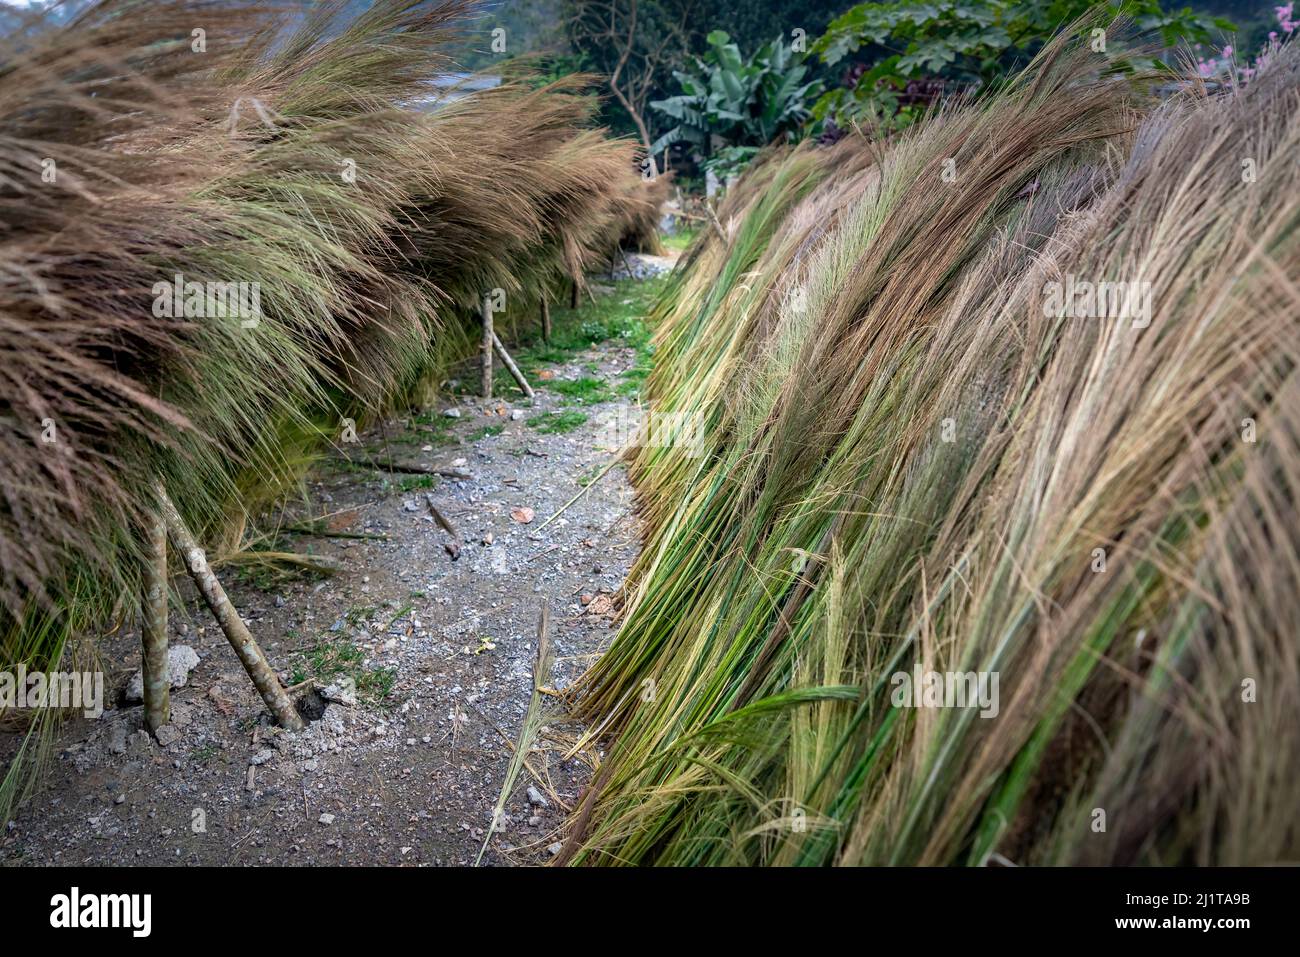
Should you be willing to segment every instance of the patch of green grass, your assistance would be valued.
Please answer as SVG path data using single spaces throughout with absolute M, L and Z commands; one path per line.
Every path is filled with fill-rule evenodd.
M 451 431 L 454 420 L 448 418 L 436 409 L 431 408 L 421 411 L 412 418 L 412 426 L 424 426 L 417 431 L 414 440 L 426 444 L 454 444 L 460 440 Z
M 430 475 L 415 475 L 404 477 L 397 481 L 394 487 L 402 493 L 418 490 L 432 489 L 437 483 L 438 477 Z
M 690 247 L 699 232 L 699 227 L 681 228 L 673 235 L 660 235 L 660 242 L 663 248 L 667 251 L 683 252 Z
M 394 667 L 383 667 L 363 670 L 356 678 L 356 687 L 358 699 L 372 703 L 379 703 L 390 695 L 395 684 L 397 671 Z
M 618 395 L 625 396 L 635 396 L 639 395 L 651 370 L 653 359 L 653 346 L 648 342 L 638 349 L 637 363 L 632 367 L 619 374 L 620 381 L 615 390 Z
M 204 765 L 211 761 L 219 752 L 219 747 L 214 743 L 208 743 L 191 751 L 189 756 L 192 762 L 199 765 Z
M 648 280 L 622 280 L 614 283 L 613 292 L 597 296 L 594 302 L 584 298 L 576 310 L 557 304 L 552 307 L 552 337 L 549 343 L 542 342 L 535 328 L 522 347 L 516 350 L 516 358 L 526 375 L 533 375 L 541 365 L 562 363 L 571 360 L 575 353 L 598 343 L 616 341 L 640 350 L 649 343 L 650 330 L 644 319 L 665 286 L 664 277 Z
M 611 400 L 614 396 L 608 389 L 604 381 L 590 377 L 582 377 L 575 380 L 557 380 L 546 383 L 546 387 L 564 396 L 573 402 L 580 405 L 590 405 Z
M 347 624 L 354 625 L 371 617 L 375 611 L 375 606 L 369 605 L 352 605 L 344 615 Z
M 587 415 L 571 408 L 562 411 L 536 416 L 528 419 L 526 424 L 544 434 L 557 434 L 571 431 L 583 425 L 587 420 Z
M 604 464 L 598 464 L 589 468 L 579 475 L 575 482 L 581 487 L 585 487 L 589 485 L 594 481 L 602 474 L 606 467 Z
M 499 435 L 505 430 L 505 426 L 497 424 L 485 426 L 469 434 L 466 438 L 470 441 L 476 441 L 485 438 Z
M 368 668 L 364 666 L 365 652 L 354 643 L 345 639 L 321 641 L 314 647 L 303 654 L 291 672 L 291 684 L 313 678 L 325 685 L 342 678 L 351 679 L 359 701 L 371 704 L 379 704 L 391 693 L 396 677 L 396 668 Z
M 337 457 L 326 457 L 323 461 L 323 466 L 343 473 L 370 473 L 375 470 L 370 463 L 362 458 L 352 459 Z

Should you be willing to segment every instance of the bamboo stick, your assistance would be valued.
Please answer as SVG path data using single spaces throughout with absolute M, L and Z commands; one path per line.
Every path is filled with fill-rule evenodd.
M 484 398 L 491 398 L 493 393 L 493 369 L 492 354 L 494 334 L 492 312 L 488 298 L 484 297 L 481 305 L 482 335 L 481 357 L 482 369 L 482 377 L 481 390 Z
M 510 356 L 498 336 L 494 332 L 492 338 L 494 347 L 503 363 L 512 376 L 520 386 L 526 397 L 531 398 L 536 394 L 514 361 Z
M 161 516 L 154 515 L 148 525 L 148 556 L 144 567 L 142 614 L 142 654 L 143 696 L 146 724 L 152 733 L 170 721 L 170 682 L 167 627 L 168 613 L 167 572 L 167 539 L 166 524 Z
M 168 535 L 173 546 L 181 553 L 187 569 L 212 613 L 236 652 L 266 705 L 279 724 L 289 730 L 302 730 L 305 723 L 255 640 L 226 595 L 222 586 L 208 565 L 203 552 L 160 483 L 157 484 L 157 494 Z

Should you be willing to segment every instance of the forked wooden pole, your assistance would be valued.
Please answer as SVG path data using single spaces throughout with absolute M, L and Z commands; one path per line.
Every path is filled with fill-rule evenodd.
M 226 595 L 219 581 L 209 567 L 204 553 L 160 483 L 156 484 L 156 493 L 169 538 L 174 548 L 180 553 L 188 571 L 268 708 L 280 726 L 290 730 L 302 730 L 305 723 L 255 640 Z
M 168 613 L 167 568 L 167 537 L 165 520 L 156 512 L 150 519 L 147 528 L 148 553 L 144 567 L 142 613 L 142 654 L 143 698 L 146 723 L 149 730 L 155 732 L 170 720 L 170 684 L 167 629 Z

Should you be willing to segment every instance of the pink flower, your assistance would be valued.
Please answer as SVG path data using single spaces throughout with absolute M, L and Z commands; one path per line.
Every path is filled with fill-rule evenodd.
M 1228 45 L 1223 48 L 1222 55 L 1229 58 L 1233 55 L 1233 47 L 1230 45 Z

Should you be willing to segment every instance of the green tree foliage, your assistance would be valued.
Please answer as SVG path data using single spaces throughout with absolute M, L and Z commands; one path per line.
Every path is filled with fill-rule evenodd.
M 707 12 L 700 12 L 700 0 L 560 0 L 560 17 L 569 48 L 587 70 L 607 79 L 601 118 L 617 134 L 635 134 L 647 147 L 652 138 L 648 105 L 652 99 L 666 95 L 673 71 L 687 64 L 690 50 L 699 43 L 701 26 L 716 19 Z
M 673 72 L 683 92 L 651 103 L 651 108 L 676 123 L 653 143 L 654 154 L 682 141 L 696 145 L 704 155 L 716 154 L 730 166 L 745 162 L 757 149 L 779 139 L 797 138 L 810 113 L 809 105 L 822 91 L 822 82 L 810 79 L 804 53 L 795 51 L 791 42 L 781 36 L 763 45 L 747 60 L 726 32 L 713 30 L 707 37 L 709 49 L 703 58 L 695 58 L 694 70 Z
M 834 20 L 812 48 L 827 66 L 834 66 L 861 52 L 871 65 L 852 85 L 827 92 L 813 109 L 818 120 L 831 120 L 841 125 L 866 118 L 889 125 L 907 125 L 922 106 L 904 96 L 910 82 L 941 80 L 978 88 L 987 87 L 1003 75 L 1020 67 L 1059 29 L 1096 5 L 1092 0 L 1053 0 L 1036 4 L 1003 0 L 930 0 L 926 2 L 862 3 Z M 1106 4 L 1111 14 L 1127 16 L 1140 35 L 1158 40 L 1168 48 L 1183 42 L 1201 43 L 1211 41 L 1215 31 L 1232 31 L 1232 23 L 1185 8 L 1166 12 L 1157 0 L 1113 0 Z

